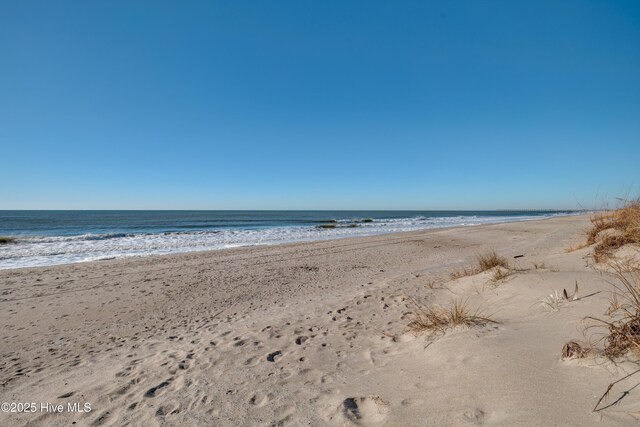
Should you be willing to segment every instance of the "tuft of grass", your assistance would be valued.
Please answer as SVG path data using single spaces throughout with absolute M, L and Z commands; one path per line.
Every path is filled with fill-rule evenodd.
M 599 337 L 595 344 L 602 344 L 604 356 L 614 359 L 633 352 L 637 359 L 640 355 L 640 267 L 630 271 L 618 263 L 610 262 L 609 266 L 613 269 L 616 282 L 612 284 L 613 288 L 610 299 L 610 305 L 606 313 L 613 318 L 606 320 L 590 316 L 586 318 L 593 322 L 588 328 L 596 328 L 603 331 L 598 333 Z
M 512 271 L 499 266 L 494 268 L 492 274 L 491 279 L 493 282 L 497 282 L 502 280 L 508 277 L 512 274 Z
M 640 198 L 632 201 L 625 201 L 623 205 L 619 208 L 614 210 L 595 214 L 591 219 L 592 226 L 587 232 L 587 245 L 595 245 L 593 255 L 595 262 L 607 261 L 616 249 L 628 244 L 640 244 Z M 601 236 L 605 230 L 610 230 L 611 232 Z
M 489 323 L 500 323 L 484 315 L 479 309 L 471 310 L 468 305 L 468 299 L 452 300 L 450 304 L 447 308 L 438 305 L 434 305 L 425 309 L 417 308 L 412 314 L 412 318 L 408 326 L 409 330 L 416 334 L 428 331 L 432 331 L 444 333 L 446 329 L 455 326 L 464 326 L 468 327 L 483 326 Z
M 498 255 L 493 249 L 483 254 L 479 254 L 476 258 L 478 266 L 481 272 L 489 270 L 496 267 L 510 268 L 508 262 L 504 257 Z
M 16 241 L 16 239 L 12 237 L 6 237 L 0 236 L 0 245 L 7 244 L 15 243 Z
M 499 256 L 494 250 L 490 250 L 482 254 L 478 254 L 476 257 L 476 265 L 472 267 L 465 267 L 461 270 L 455 271 L 450 274 L 451 279 L 456 279 L 477 274 L 495 268 L 499 271 L 501 267 L 510 271 L 510 266 L 506 258 Z M 493 276 L 495 280 L 496 275 L 501 278 L 494 281 L 500 280 L 505 277 L 506 277 L 511 273 L 499 272 L 494 271 Z
M 628 244 L 640 244 L 640 235 L 637 236 L 629 234 L 627 235 L 616 235 L 606 236 L 595 246 L 593 255 L 596 262 L 601 262 L 608 259 L 616 249 Z

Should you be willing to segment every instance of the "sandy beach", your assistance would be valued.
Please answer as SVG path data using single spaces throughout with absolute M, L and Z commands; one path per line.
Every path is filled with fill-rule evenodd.
M 0 398 L 2 402 L 34 402 L 39 406 L 34 413 L 0 413 L 0 425 L 211 425 L 222 426 L 377 425 L 402 426 L 449 425 L 638 425 L 640 410 L 637 389 L 617 405 L 593 414 L 592 409 L 608 385 L 632 369 L 593 358 L 561 360 L 561 350 L 566 341 L 582 338 L 581 321 L 585 316 L 602 314 L 606 310 L 610 277 L 590 261 L 588 247 L 567 253 L 567 248 L 582 242 L 590 221 L 586 215 L 543 220 L 465 227 L 325 241 L 0 271 L 0 323 L 1 327 Z M 415 308 L 447 303 L 463 298 L 498 322 L 472 328 L 456 327 L 441 333 L 413 334 L 407 327 Z M 514 273 L 495 283 L 487 272 L 451 280 L 450 274 L 474 263 L 476 254 L 492 248 L 511 262 Z M 582 298 L 550 311 L 540 301 L 554 291 L 573 290 L 577 280 Z M 90 412 L 69 412 L 67 403 L 90 404 Z M 65 406 L 61 413 L 41 409 L 42 402 Z
M 0 2 L 0 148 L 0 427 L 112 426 L 209 427 L 640 426 L 640 15 L 640 1 L 364 1 L 302 1 L 61 2 L 25 0 Z

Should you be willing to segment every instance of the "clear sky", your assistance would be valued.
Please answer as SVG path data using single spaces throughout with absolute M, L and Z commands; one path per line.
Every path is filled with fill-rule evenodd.
M 640 175 L 640 2 L 636 1 L 272 1 L 51 1 L 3 0 L 0 9 L 0 209 L 429 209 L 570 208 L 595 206 L 614 197 L 637 194 Z

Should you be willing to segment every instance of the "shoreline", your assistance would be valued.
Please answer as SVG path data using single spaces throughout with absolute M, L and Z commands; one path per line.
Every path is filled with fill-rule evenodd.
M 2 425 L 46 424 L 155 425 L 387 425 L 391 426 L 452 425 L 638 425 L 636 392 L 611 411 L 591 413 L 594 403 L 625 366 L 615 367 L 587 359 L 563 361 L 559 355 L 565 342 L 577 338 L 582 318 L 602 311 L 608 304 L 606 277 L 589 263 L 589 247 L 567 253 L 566 248 L 582 241 L 590 223 L 587 215 L 362 237 L 0 271 L 0 381 L 1 401 L 91 403 L 91 413 L 58 413 L 0 414 Z M 416 307 L 447 304 L 453 300 L 464 300 L 473 308 L 485 308 L 498 323 L 471 328 L 456 327 L 441 334 L 413 334 L 406 328 Z M 513 274 L 495 283 L 488 272 L 453 279 L 450 274 L 472 264 L 477 254 L 493 248 L 513 264 Z M 552 291 L 572 287 L 578 281 L 582 299 L 551 313 L 542 308 L 539 301 Z
M 45 268 L 82 264 L 141 259 L 152 257 L 167 257 L 205 253 L 211 252 L 230 251 L 244 249 L 289 245 L 308 244 L 319 242 L 336 241 L 352 239 L 362 239 L 386 236 L 403 235 L 409 233 L 420 233 L 432 231 L 455 229 L 460 229 L 504 224 L 537 221 L 544 221 L 558 218 L 590 216 L 590 213 L 572 213 L 558 216 L 543 218 L 531 218 L 491 223 L 464 225 L 458 225 L 427 228 L 416 230 L 393 232 L 384 232 L 371 234 L 321 238 L 308 240 L 246 245 L 216 249 L 207 249 L 161 254 L 137 255 L 117 257 L 117 256 L 108 258 L 92 260 L 59 263 L 37 266 L 13 267 L 4 268 L 0 265 L 0 272 L 5 271 Z

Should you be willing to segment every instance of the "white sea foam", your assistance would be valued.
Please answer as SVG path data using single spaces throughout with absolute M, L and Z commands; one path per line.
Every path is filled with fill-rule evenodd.
M 291 226 L 256 229 L 182 232 L 143 234 L 127 234 L 123 233 L 101 234 L 88 234 L 73 236 L 33 237 L 18 238 L 17 243 L 0 246 L 0 269 L 53 265 L 105 259 L 133 257 L 221 249 L 243 246 L 262 245 L 363 236 L 457 226 L 465 226 L 537 219 L 567 214 L 550 214 L 541 216 L 463 216 L 432 218 L 420 217 L 370 220 L 363 218 L 359 220 L 339 220 L 331 224 L 336 228 L 320 228 L 316 226 Z

